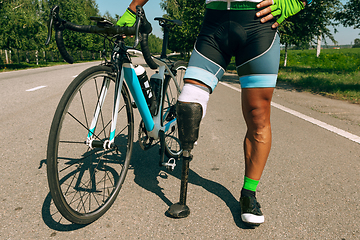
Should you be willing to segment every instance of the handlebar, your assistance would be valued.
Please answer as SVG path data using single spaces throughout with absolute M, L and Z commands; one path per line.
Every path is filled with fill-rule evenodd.
M 63 36 L 62 32 L 66 29 L 78 32 L 85 33 L 90 33 L 110 35 L 123 35 L 130 36 L 134 35 L 135 39 L 134 48 L 140 43 L 144 58 L 146 62 L 151 69 L 156 69 L 157 65 L 152 59 L 148 45 L 148 36 L 152 30 L 151 24 L 147 21 L 144 10 L 141 6 L 136 6 L 136 21 L 133 27 L 123 27 L 115 26 L 104 21 L 101 26 L 95 25 L 78 25 L 65 20 L 60 18 L 59 13 L 59 6 L 54 6 L 51 10 L 50 14 L 50 18 L 48 26 L 48 36 L 47 40 L 45 44 L 48 45 L 51 39 L 52 31 L 52 25 L 54 25 L 55 33 L 55 39 L 59 50 L 61 54 L 65 61 L 71 64 L 74 62 L 73 57 L 67 51 L 63 40 Z

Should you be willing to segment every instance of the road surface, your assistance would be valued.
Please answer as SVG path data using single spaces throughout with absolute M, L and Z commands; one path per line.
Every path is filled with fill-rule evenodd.
M 226 74 L 210 98 L 206 117 L 202 122 L 198 144 L 193 151 L 194 159 L 191 164 L 188 204 L 191 210 L 190 217 L 183 219 L 172 219 L 164 216 L 168 206 L 179 199 L 180 167 L 170 174 L 158 167 L 158 150 L 154 148 L 144 153 L 135 142 L 130 170 L 117 200 L 105 215 L 90 225 L 80 226 L 67 222 L 56 212 L 49 193 L 46 176 L 46 153 L 48 133 L 54 112 L 62 94 L 75 76 L 85 69 L 98 63 L 83 63 L 20 71 L 0 73 L 0 137 L 1 170 L 0 215 L 0 239 L 196 239 L 360 239 L 360 106 L 307 93 L 297 91 L 284 84 L 279 84 L 274 94 L 272 112 L 273 146 L 262 178 L 259 185 L 257 196 L 265 216 L 265 223 L 256 229 L 250 229 L 241 222 L 238 201 L 243 180 L 244 166 L 242 142 L 246 130 L 240 107 L 240 88 L 236 75 Z M 141 120 L 136 114 L 135 121 L 136 127 Z

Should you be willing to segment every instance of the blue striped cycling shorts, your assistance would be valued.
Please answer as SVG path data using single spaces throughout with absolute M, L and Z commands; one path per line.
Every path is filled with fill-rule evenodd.
M 204 21 L 189 62 L 187 70 L 184 78 L 197 80 L 205 84 L 214 90 L 218 82 L 222 77 L 233 55 L 235 57 L 236 67 L 242 88 L 262 88 L 275 87 L 278 73 L 280 56 L 280 39 L 277 30 L 270 28 L 276 19 L 262 24 L 255 15 L 258 10 L 218 10 L 206 9 L 205 14 Z

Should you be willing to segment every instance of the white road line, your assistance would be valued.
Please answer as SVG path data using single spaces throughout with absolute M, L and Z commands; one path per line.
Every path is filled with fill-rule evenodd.
M 327 130 L 337 134 L 350 140 L 360 144 L 360 137 L 358 136 L 338 128 L 321 121 L 305 115 L 301 113 L 276 103 L 272 102 L 271 105 L 274 107 L 291 114 L 299 118 L 316 125 Z M 237 88 L 225 83 L 221 82 L 218 82 L 223 85 L 228 87 L 241 93 L 241 89 Z
M 46 87 L 47 86 L 39 86 L 31 89 L 25 90 L 28 92 L 30 92 L 38 90 Z
M 229 84 L 222 82 L 218 82 L 221 84 L 236 91 L 241 92 L 241 89 L 235 87 Z
M 344 137 L 355 142 L 360 144 L 360 137 L 338 128 L 321 121 L 305 115 L 301 113 L 288 108 L 276 103 L 272 102 L 272 104 L 271 105 L 279 109 L 291 114 L 304 120 L 314 124 L 325 129 Z

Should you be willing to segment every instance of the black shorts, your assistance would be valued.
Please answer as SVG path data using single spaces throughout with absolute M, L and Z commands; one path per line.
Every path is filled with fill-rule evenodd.
M 275 21 L 275 19 L 266 23 L 261 23 L 259 18 L 254 15 L 260 10 L 218 10 L 206 9 L 203 25 L 197 39 L 194 50 L 190 59 L 188 69 L 185 78 L 189 78 L 199 80 L 214 89 L 219 79 L 221 78 L 230 62 L 232 56 L 235 56 L 238 75 L 239 75 L 242 88 L 265 87 L 275 87 L 279 65 L 280 55 L 280 42 L 277 30 L 270 28 Z

